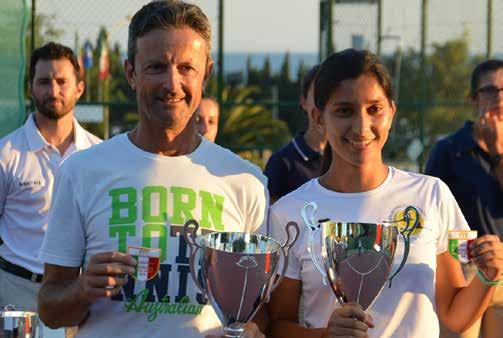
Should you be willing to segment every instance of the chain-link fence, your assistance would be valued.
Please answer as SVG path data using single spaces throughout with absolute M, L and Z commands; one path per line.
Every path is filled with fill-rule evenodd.
M 462 125 L 463 121 L 472 117 L 472 109 L 467 99 L 470 73 L 474 65 L 485 57 L 489 51 L 494 58 L 503 54 L 503 42 L 499 37 L 503 31 L 503 25 L 499 14 L 503 13 L 503 0 L 391 0 L 349 1 L 335 0 L 333 4 L 332 23 L 335 50 L 353 47 L 379 51 L 394 77 L 398 114 L 386 152 L 388 159 L 400 165 L 414 169 L 416 160 L 423 161 L 429 148 L 437 138 L 453 131 Z M 245 115 L 251 108 L 261 106 L 264 118 L 249 130 L 257 135 L 246 138 L 238 127 L 226 126 L 223 120 L 219 142 L 236 150 L 247 150 L 252 153 L 267 154 L 267 149 L 275 150 L 292 135 L 304 128 L 306 121 L 298 107 L 299 80 L 309 67 L 318 62 L 320 0 L 257 0 L 252 2 L 244 0 L 224 1 L 224 61 L 223 66 L 225 83 L 222 106 L 224 111 L 238 110 Z M 111 124 L 97 124 L 91 127 L 103 135 L 106 128 L 111 134 L 131 128 L 136 118 L 134 96 L 124 79 L 122 63 L 126 53 L 127 26 L 132 14 L 148 1 L 142 0 L 86 0 L 33 0 L 35 15 L 35 47 L 53 39 L 75 48 L 84 56 L 88 55 L 85 76 L 87 91 L 80 103 L 91 105 L 94 115 L 100 114 L 101 104 L 105 103 Z M 191 1 L 200 6 L 208 16 L 213 26 L 213 50 L 217 51 L 218 4 L 219 0 Z M 99 60 L 103 44 L 108 45 L 110 52 L 110 76 L 105 80 L 99 80 Z M 209 94 L 218 95 L 218 85 L 215 80 L 208 88 Z M 283 51 L 278 50 L 278 45 L 285 46 Z M 424 145 L 424 157 L 419 156 Z M 239 91 L 248 91 L 247 96 Z
M 386 62 L 393 76 L 396 101 L 398 102 L 398 114 L 387 149 L 387 156 L 398 162 L 413 160 L 417 159 L 419 167 L 423 167 L 428 151 L 437 139 L 456 130 L 468 119 L 473 118 L 472 109 L 468 97 L 471 70 L 479 62 L 488 56 L 499 57 L 503 51 L 503 45 L 498 37 L 503 31 L 499 14 L 503 9 L 503 1 L 497 0 L 407 0 L 393 1 L 389 0 L 359 1 L 335 0 L 333 19 L 334 42 L 336 50 L 351 47 L 368 49 L 379 53 Z M 424 147 L 423 154 L 418 152 Z M 411 167 L 409 162 L 404 165 Z

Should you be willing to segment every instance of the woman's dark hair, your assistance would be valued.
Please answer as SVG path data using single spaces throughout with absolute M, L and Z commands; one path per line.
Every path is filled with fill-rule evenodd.
M 381 86 L 390 103 L 393 99 L 393 91 L 391 78 L 386 68 L 375 54 L 364 50 L 347 49 L 332 54 L 324 60 L 316 74 L 314 82 L 314 94 L 315 104 L 318 109 L 322 111 L 333 93 L 342 82 L 349 79 L 354 79 L 364 75 L 369 75 L 374 77 Z M 324 158 L 322 168 L 322 173 L 326 172 L 330 166 L 332 159 L 332 150 L 329 144 L 327 144 L 324 151 Z
M 320 65 L 315 65 L 306 73 L 302 79 L 301 86 L 301 96 L 305 99 L 307 99 L 310 87 L 320 67 Z

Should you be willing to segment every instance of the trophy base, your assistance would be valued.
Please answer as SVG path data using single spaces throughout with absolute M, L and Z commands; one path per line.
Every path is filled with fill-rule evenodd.
M 235 322 L 235 323 L 230 324 L 229 326 L 225 326 L 223 330 L 223 336 L 227 338 L 238 338 L 242 336 L 245 331 L 244 326 L 244 324 Z

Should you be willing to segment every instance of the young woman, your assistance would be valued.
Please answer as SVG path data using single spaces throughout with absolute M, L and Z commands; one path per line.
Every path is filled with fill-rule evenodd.
M 482 315 L 503 272 L 503 249 L 498 236 L 484 236 L 475 240 L 470 248 L 480 275 L 468 284 L 465 280 L 460 265 L 448 252 L 448 230 L 469 230 L 468 226 L 452 194 L 443 182 L 435 178 L 399 170 L 383 163 L 382 154 L 395 113 L 390 76 L 374 54 L 350 49 L 330 55 L 322 64 L 315 80 L 316 124 L 327 135 L 330 164 L 322 176 L 312 180 L 281 199 L 271 208 L 269 228 L 274 236 L 282 238 L 286 222 L 295 220 L 303 230 L 291 251 L 286 277 L 273 294 L 269 305 L 270 329 L 273 337 L 439 337 L 438 318 L 453 331 L 461 331 Z M 317 219 L 330 219 L 339 221 L 380 223 L 385 220 L 396 221 L 402 219 L 406 208 L 412 206 L 418 211 L 419 227 L 410 237 L 410 251 L 406 265 L 394 279 L 391 288 L 385 287 L 366 313 L 355 303 L 339 306 L 331 288 L 323 285 L 321 276 L 312 262 L 308 250 L 308 228 L 301 217 L 301 211 L 305 204 L 312 201 L 318 205 Z M 303 322 L 299 323 L 299 304 L 302 297 Z M 314 251 L 320 255 L 319 242 Z

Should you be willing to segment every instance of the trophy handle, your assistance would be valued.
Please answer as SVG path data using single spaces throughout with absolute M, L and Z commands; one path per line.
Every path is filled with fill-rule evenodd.
M 320 228 L 317 222 L 315 221 L 314 216 L 318 208 L 317 203 L 313 202 L 306 203 L 301 211 L 301 215 L 308 230 L 309 235 L 308 246 L 308 251 L 310 255 L 312 261 L 315 267 L 322 276 L 322 281 L 325 286 L 328 284 L 326 272 L 325 271 L 315 254 L 314 245 L 315 234 L 320 233 Z M 307 213 L 312 207 L 312 210 L 309 217 L 308 217 Z
M 189 247 L 190 252 L 189 265 L 192 278 L 195 284 L 200 291 L 206 296 L 206 292 L 199 282 L 196 272 L 195 257 L 198 251 L 201 247 L 196 241 L 197 233 L 199 226 L 198 222 L 194 219 L 190 219 L 184 224 L 184 228 L 183 235 L 185 240 Z M 195 226 L 192 229 L 191 225 Z
M 36 329 L 39 333 L 39 334 L 38 338 L 43 338 L 44 332 L 43 326 L 44 327 L 43 323 L 39 317 L 37 315 L 36 321 L 36 325 L 37 325 Z
M 318 228 L 318 224 L 315 220 L 314 216 L 318 208 L 317 204 L 314 202 L 309 202 L 304 205 L 304 206 L 301 211 L 301 215 L 306 225 L 307 227 L 308 225 L 309 230 L 313 231 L 317 229 Z M 309 216 L 309 218 L 307 214 L 310 208 L 312 208 L 312 211 Z
M 403 221 L 405 221 L 406 225 L 403 230 L 398 233 L 403 238 L 404 242 L 404 252 L 402 260 L 399 266 L 395 272 L 389 277 L 389 287 L 391 287 L 393 278 L 401 271 L 405 264 L 407 260 L 410 249 L 410 236 L 416 228 L 420 227 L 420 215 L 417 209 L 412 206 L 407 206 L 404 211 L 404 217 Z M 413 222 L 410 216 L 409 217 L 409 212 L 415 213 Z
M 287 237 L 284 244 L 281 247 L 281 252 L 283 256 L 283 267 L 278 279 L 276 280 L 271 288 L 271 292 L 275 290 L 282 280 L 286 272 L 288 265 L 289 250 L 293 245 L 296 241 L 299 235 L 300 230 L 298 224 L 292 221 L 288 222 L 285 229 L 287 234 Z M 295 233 L 292 237 L 290 233 L 290 228 L 293 228 L 295 231 Z

